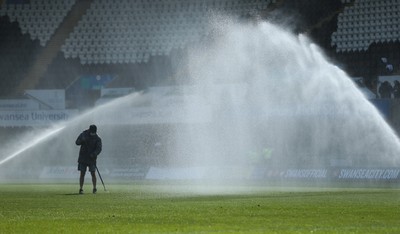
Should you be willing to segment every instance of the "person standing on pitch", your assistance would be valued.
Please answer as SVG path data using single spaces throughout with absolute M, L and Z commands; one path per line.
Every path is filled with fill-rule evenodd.
M 78 169 L 80 172 L 80 181 L 79 179 L 80 185 L 79 194 L 83 194 L 83 190 L 84 178 L 88 167 L 91 174 L 93 186 L 93 191 L 94 195 L 97 191 L 96 186 L 96 173 L 95 175 L 97 157 L 102 150 L 102 142 L 101 138 L 97 134 L 97 129 L 96 125 L 90 125 L 89 129 L 85 130 L 80 134 L 76 140 L 76 145 L 80 145 L 80 148 L 78 162 Z

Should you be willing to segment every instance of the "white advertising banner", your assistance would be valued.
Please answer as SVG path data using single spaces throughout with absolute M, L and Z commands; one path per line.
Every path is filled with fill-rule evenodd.
M 0 100 L 0 110 L 35 110 L 39 109 L 39 103 L 33 100 L 27 99 L 3 99 L 5 100 Z
M 12 110 L 6 111 L 8 110 L 0 110 L 0 126 L 5 127 L 9 127 L 32 126 L 45 126 L 69 120 L 74 117 L 78 115 L 78 110 L 20 110 L 22 111 L 16 110 L 12 111 Z
M 51 109 L 65 109 L 65 90 L 61 89 L 54 89 L 50 90 L 26 90 L 25 93 L 28 97 L 37 101 L 41 104 Z
M 101 97 L 119 97 L 127 95 L 134 92 L 136 90 L 133 88 L 102 88 L 101 91 Z
M 79 173 L 77 169 L 77 167 L 70 167 L 60 166 L 57 166 L 53 167 L 44 167 L 41 173 L 39 178 L 44 179 L 74 179 L 78 177 Z

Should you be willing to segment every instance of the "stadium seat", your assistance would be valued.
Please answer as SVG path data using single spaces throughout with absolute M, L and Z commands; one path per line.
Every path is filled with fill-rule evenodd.
M 332 35 L 331 40 L 331 45 L 336 46 L 336 50 L 339 51 L 347 50 L 348 47 L 355 45 L 354 49 L 357 49 L 361 47 L 364 49 L 368 47 L 371 42 L 379 42 L 390 41 L 399 39 L 396 28 L 399 24 L 398 9 L 400 9 L 400 1 L 394 0 L 371 1 L 355 0 L 354 2 L 354 6 L 348 7 L 338 16 L 338 28 L 335 35 Z M 362 38 L 368 39 L 363 41 L 362 45 L 345 43 L 337 39 L 342 35 L 346 35 L 349 34 L 353 34 L 358 36 L 352 37 L 355 40 Z M 389 13 L 393 10 L 393 16 Z
M 32 39 L 39 39 L 41 45 L 45 46 L 53 33 L 61 22 L 63 17 L 67 14 L 76 0 L 68 0 L 61 3 L 57 1 L 52 1 L 30 0 L 28 4 L 5 4 L 6 7 L 0 7 L 0 15 L 8 15 L 12 21 L 16 21 L 20 24 L 21 34 L 29 33 Z M 56 2 L 54 6 L 52 2 Z
M 226 11 L 235 8 L 243 8 L 247 11 L 261 8 L 265 9 L 271 2 L 270 0 L 257 0 L 248 2 L 239 0 L 229 1 L 222 0 L 218 1 L 207 1 L 203 2 L 180 0 L 153 0 L 115 1 L 95 0 L 75 29 L 71 36 L 71 40 L 66 42 L 67 46 L 74 46 L 78 44 L 79 48 L 91 46 L 84 43 L 73 42 L 77 40 L 89 41 L 93 44 L 107 47 L 111 44 L 120 47 L 132 47 L 141 52 L 135 59 L 128 58 L 137 61 L 143 62 L 149 61 L 151 55 L 159 55 L 169 53 L 172 47 L 177 48 L 185 48 L 187 43 L 192 43 L 198 41 L 199 37 L 207 34 L 204 25 L 207 20 L 207 16 L 206 12 L 213 9 L 220 9 Z M 121 57 L 115 57 L 111 52 L 107 52 L 103 55 L 99 55 L 95 57 L 88 57 L 88 59 L 94 59 L 93 63 L 102 61 L 99 56 L 111 57 L 111 62 L 124 62 L 128 59 L 126 56 Z M 83 33 L 95 28 L 100 21 L 102 28 L 90 34 Z M 171 41 L 175 42 L 173 46 L 168 42 L 165 46 L 161 41 Z M 84 50 L 90 53 L 95 53 L 90 50 Z M 188 32 L 192 35 L 187 36 Z

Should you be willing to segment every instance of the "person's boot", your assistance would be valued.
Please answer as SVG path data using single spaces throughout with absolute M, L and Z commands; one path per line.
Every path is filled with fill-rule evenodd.
M 96 194 L 97 193 L 97 189 L 95 188 L 93 188 L 93 194 Z
M 82 188 L 81 190 L 80 188 L 79 193 L 79 194 L 83 194 L 84 193 Z

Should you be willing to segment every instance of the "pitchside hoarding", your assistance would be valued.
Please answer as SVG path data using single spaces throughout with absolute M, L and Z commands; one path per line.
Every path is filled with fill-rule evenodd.
M 11 127 L 34 126 L 46 126 L 62 122 L 67 121 L 78 115 L 78 110 L 13 110 L 15 111 L 9 110 L 0 110 L 0 127 Z
M 0 100 L 0 127 L 14 127 L 47 126 L 70 120 L 78 115 L 79 111 L 75 109 L 65 109 L 65 90 L 59 89 L 51 89 L 47 90 L 26 90 L 24 95 L 30 99 L 10 99 Z
M 134 166 L 131 168 L 104 168 L 102 174 L 109 176 L 110 178 L 129 179 L 168 180 L 197 180 L 217 178 L 230 180 L 234 179 L 243 180 L 288 181 L 318 181 L 322 182 L 337 181 L 360 182 L 369 181 L 396 182 L 400 181 L 400 168 L 311 168 L 307 169 L 303 168 L 278 169 L 254 167 L 185 167 L 175 168 Z M 44 167 L 39 178 L 54 179 L 65 179 L 74 178 L 78 175 L 76 167 L 69 167 L 56 166 L 52 167 Z
M 27 99 L 8 99 L 4 100 L 0 100 L 0 110 L 38 110 L 39 108 L 39 103 L 33 100 Z
M 334 179 L 343 180 L 399 180 L 400 178 L 400 169 L 398 168 L 340 168 L 342 169 L 337 169 L 332 171 L 332 176 Z
M 146 175 L 149 168 L 147 167 L 134 167 L 130 168 L 114 168 L 110 169 L 106 168 L 101 168 L 101 174 L 105 177 L 115 179 L 130 179 L 137 180 L 144 179 Z M 75 167 L 69 166 L 45 166 L 42 170 L 39 176 L 40 179 L 75 179 L 79 177 L 79 173 L 76 166 Z
M 400 168 L 288 168 L 284 169 L 253 167 L 238 167 L 234 168 L 214 167 L 209 168 L 205 167 L 179 168 L 178 169 L 170 168 L 163 168 L 151 167 L 145 178 L 147 179 L 166 180 L 170 179 L 175 180 L 210 179 L 215 173 L 215 171 L 219 171 L 217 178 L 249 180 L 259 180 L 274 181 L 278 180 L 285 181 L 289 181 L 293 180 L 300 181 L 346 181 L 385 181 L 387 182 L 400 181 Z
M 304 180 L 327 181 L 400 181 L 400 168 L 335 168 L 303 169 L 291 169 L 255 168 L 252 177 L 255 179 L 264 179 L 268 180 L 272 179 L 274 180 L 278 179 L 285 180 Z

